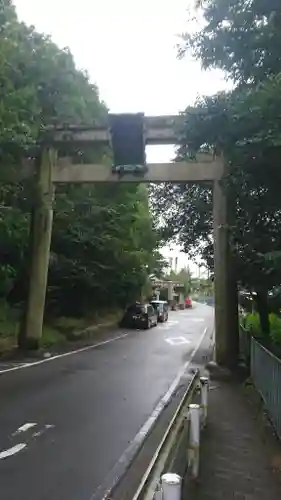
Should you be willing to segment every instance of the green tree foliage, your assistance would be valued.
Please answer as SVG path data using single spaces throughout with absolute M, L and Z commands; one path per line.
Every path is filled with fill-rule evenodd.
M 148 275 L 153 269 L 157 259 L 154 251 L 157 246 L 157 240 L 152 228 L 148 207 L 147 193 L 143 185 L 122 185 L 117 189 L 115 185 L 104 185 L 97 187 L 90 186 L 72 187 L 65 193 L 57 194 L 54 225 L 48 296 L 50 307 L 53 303 L 65 315 L 76 308 L 79 314 L 83 314 L 94 304 L 99 308 L 119 305 L 123 306 L 128 302 L 138 298 Z
M 181 53 L 190 50 L 196 58 L 200 59 L 204 68 L 214 67 L 224 69 L 235 82 L 255 83 L 265 79 L 270 76 L 281 72 L 281 61 L 279 48 L 281 43 L 281 6 L 279 0 L 201 0 L 196 2 L 199 10 L 203 12 L 204 27 L 196 32 L 184 35 Z
M 257 291 L 257 300 L 263 328 L 266 332 L 269 328 L 266 300 L 268 290 L 280 284 L 280 240 L 281 206 L 279 187 L 281 178 L 280 169 L 281 151 L 280 147 L 281 135 L 280 119 L 281 71 L 280 47 L 281 33 L 281 2 L 257 0 L 247 2 L 227 0 L 203 0 L 200 4 L 205 26 L 196 33 L 184 35 L 182 53 L 189 50 L 201 61 L 204 68 L 214 67 L 223 69 L 238 85 L 232 92 L 199 98 L 194 107 L 188 107 L 184 112 L 185 121 L 181 136 L 182 142 L 178 151 L 178 158 L 183 159 L 202 150 L 216 151 L 220 149 L 231 166 L 230 176 L 222 182 L 234 201 L 235 218 L 231 231 L 232 247 L 237 279 L 246 289 Z M 191 256 L 198 255 L 211 267 L 213 261 L 211 195 L 210 185 L 162 185 L 154 188 L 155 207 L 164 237 L 170 238 L 176 235 L 180 244 Z
M 273 112 L 276 119 L 281 107 L 276 99 L 271 115 L 269 111 L 271 94 L 268 90 L 268 81 L 254 92 L 246 93 L 235 92 L 231 94 L 223 94 L 199 100 L 195 109 L 186 109 L 186 119 L 183 134 L 183 143 L 179 150 L 179 158 L 185 158 L 189 153 L 208 147 L 212 149 L 218 144 L 224 149 L 226 160 L 232 163 L 231 174 L 224 180 L 225 188 L 229 189 L 235 201 L 235 223 L 231 228 L 232 247 L 235 258 L 236 274 L 241 285 L 257 292 L 259 298 L 266 296 L 268 290 L 281 282 L 280 269 L 270 263 L 268 252 L 277 252 L 281 247 L 280 231 L 281 219 L 281 206 L 279 188 L 281 179 L 279 139 L 281 132 L 278 128 L 278 123 L 273 118 Z M 192 257 L 199 255 L 212 268 L 213 256 L 212 233 L 212 187 L 199 185 L 189 186 L 181 185 L 156 186 L 154 195 L 155 207 L 163 228 L 163 235 L 170 238 L 176 234 L 179 242 Z M 276 126 L 270 127 L 272 121 Z
M 37 33 L 34 28 L 18 22 L 13 6 L 9 0 L 0 1 L 0 72 L 2 94 L 6 98 L 2 100 L 0 109 L 1 155 L 6 161 L 8 153 L 15 160 L 22 156 L 23 151 L 30 156 L 31 146 L 36 142 L 47 125 L 61 123 L 92 123 L 105 114 L 106 110 L 105 106 L 100 102 L 96 86 L 91 84 L 86 73 L 77 70 L 72 56 L 68 49 L 61 50 L 52 41 L 50 37 Z
M 55 211 L 47 299 L 47 309 L 51 314 L 80 315 L 88 311 L 123 305 L 138 296 L 148 274 L 157 267 L 158 259 L 157 249 L 158 243 L 150 217 L 147 191 L 145 187 L 137 184 L 125 185 L 67 185 L 58 187 L 56 192 Z M 48 36 L 37 33 L 35 29 L 18 21 L 14 7 L 9 0 L 0 0 L 0 76 L 2 95 L 0 107 L 0 165 L 12 163 L 16 165 L 23 156 L 31 157 L 36 154 L 38 141 L 49 124 L 91 124 L 103 118 L 107 112 L 105 105 L 100 101 L 97 87 L 90 83 L 87 74 L 77 69 L 71 54 L 67 49 L 60 50 Z M 20 303 L 26 298 L 26 286 L 28 279 L 28 241 L 30 213 L 32 209 L 32 183 L 0 185 L 0 295 L 12 304 Z M 86 151 L 88 159 L 101 159 L 102 151 Z M 82 152 L 73 150 L 73 154 L 83 162 Z

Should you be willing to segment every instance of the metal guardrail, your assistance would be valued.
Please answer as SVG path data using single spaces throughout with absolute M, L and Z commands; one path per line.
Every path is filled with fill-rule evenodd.
M 209 387 L 208 378 L 204 377 L 200 377 L 199 370 L 194 375 L 192 380 L 179 405 L 153 457 L 150 462 L 135 494 L 132 500 L 180 500 L 182 492 L 182 480 L 188 468 L 192 477 L 197 478 L 199 471 L 199 461 L 200 431 L 205 426 L 207 417 L 208 389 Z
M 262 398 L 269 417 L 276 432 L 281 440 L 281 360 L 277 357 L 254 338 L 242 325 L 240 325 L 239 336 L 240 357 L 241 357 L 250 369 L 251 377 L 255 386 Z
M 281 439 L 281 360 L 279 359 L 252 337 L 251 340 L 251 359 L 250 363 L 251 369 L 251 377 L 264 402 L 270 419 L 280 439 Z

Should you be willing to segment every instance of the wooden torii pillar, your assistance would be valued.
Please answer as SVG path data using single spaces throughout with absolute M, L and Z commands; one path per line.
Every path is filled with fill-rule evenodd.
M 145 183 L 174 182 L 209 182 L 213 184 L 214 241 L 215 267 L 215 344 L 216 360 L 220 365 L 230 366 L 236 353 L 238 334 L 234 311 L 238 309 L 233 288 L 232 272 L 228 244 L 228 210 L 226 196 L 220 185 L 220 180 L 224 175 L 226 167 L 221 157 L 201 153 L 195 160 L 183 162 L 147 164 L 145 172 L 141 176 L 124 172 L 121 176 L 112 172 L 112 167 L 104 164 L 74 164 L 66 158 L 57 160 L 56 152 L 62 145 L 65 150 L 67 143 L 74 143 L 81 148 L 95 144 L 112 146 L 112 131 L 110 127 L 111 121 L 100 126 L 86 127 L 72 127 L 52 129 L 46 137 L 46 142 L 38 165 L 28 163 L 21 168 L 21 178 L 36 174 L 36 183 L 33 219 L 33 234 L 29 292 L 23 332 L 27 346 L 36 348 L 42 332 L 52 227 L 52 203 L 54 195 L 54 185 L 58 183 L 100 183 L 141 182 Z M 178 140 L 177 130 L 183 117 L 178 116 L 155 116 L 145 117 L 143 115 L 143 145 L 177 144 Z M 19 172 L 7 167 L 4 177 L 19 179 Z M 129 119 L 137 115 L 117 115 L 117 121 Z

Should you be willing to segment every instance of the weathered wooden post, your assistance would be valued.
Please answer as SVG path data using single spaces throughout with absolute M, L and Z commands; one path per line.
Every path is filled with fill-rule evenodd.
M 50 250 L 52 229 L 54 188 L 52 181 L 52 171 L 53 167 L 56 162 L 56 152 L 52 149 L 45 148 L 39 158 L 36 167 L 35 180 L 34 203 L 31 226 L 31 255 L 30 264 L 29 287 L 26 309 L 19 337 L 19 344 L 20 348 L 36 349 L 38 348 L 42 332 L 44 313 Z
M 231 212 L 232 207 L 227 192 L 227 188 L 222 185 L 222 179 L 228 172 L 228 166 L 221 156 L 221 179 L 215 179 L 213 182 L 213 214 L 214 236 L 214 242 L 215 306 L 215 351 L 216 361 L 219 365 L 226 366 L 231 368 L 236 364 L 238 355 L 238 316 L 237 293 L 233 266 L 229 241 L 229 225 L 232 219 Z

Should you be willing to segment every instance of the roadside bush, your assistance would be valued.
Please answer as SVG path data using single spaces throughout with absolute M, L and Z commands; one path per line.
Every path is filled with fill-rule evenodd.
M 256 312 L 246 314 L 243 318 L 243 325 L 246 330 L 253 336 L 257 338 L 263 338 L 263 334 L 261 329 L 260 320 L 259 314 Z
M 275 314 L 271 313 L 269 317 L 270 321 L 270 333 L 271 341 L 275 344 L 279 346 L 281 346 L 281 318 Z
M 259 314 L 257 312 L 253 312 L 245 315 L 241 319 L 241 323 L 246 330 L 253 336 L 258 339 L 263 340 L 267 340 L 261 329 Z M 269 316 L 270 328 L 270 341 L 276 345 L 281 346 L 281 318 L 272 312 Z

